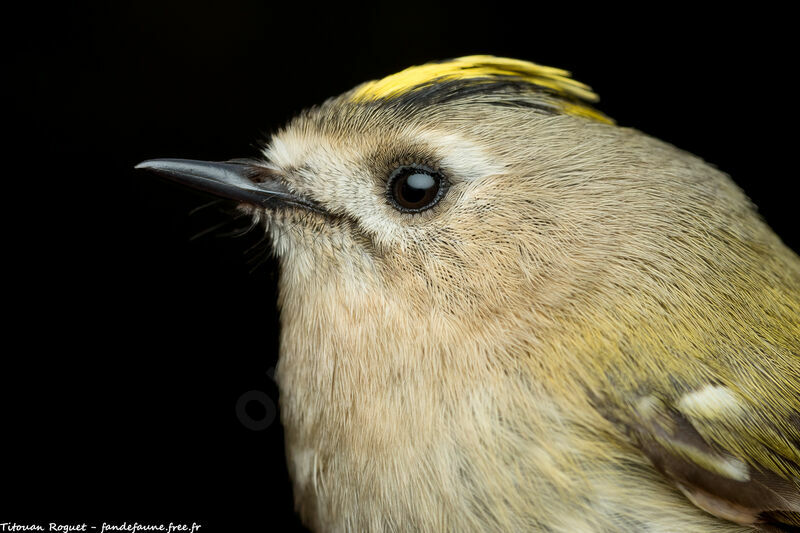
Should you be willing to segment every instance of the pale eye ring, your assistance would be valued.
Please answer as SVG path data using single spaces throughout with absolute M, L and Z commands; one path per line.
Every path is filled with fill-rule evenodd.
M 421 165 L 407 165 L 399 167 L 392 172 L 387 183 L 387 197 L 392 206 L 403 212 L 420 212 L 429 209 L 438 203 L 444 195 L 447 188 L 447 183 L 445 179 L 440 173 Z

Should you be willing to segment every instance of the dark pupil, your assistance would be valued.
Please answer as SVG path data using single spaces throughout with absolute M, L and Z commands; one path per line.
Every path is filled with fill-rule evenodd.
M 403 207 L 410 209 L 419 209 L 427 207 L 436 197 L 439 187 L 439 181 L 437 177 L 416 169 L 409 169 L 405 174 L 397 177 L 394 184 L 394 196 L 397 202 Z

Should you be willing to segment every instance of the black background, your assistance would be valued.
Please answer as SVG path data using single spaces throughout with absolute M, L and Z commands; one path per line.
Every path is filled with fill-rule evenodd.
M 6 340 L 0 409 L 3 448 L 0 522 L 200 522 L 207 531 L 288 531 L 301 528 L 293 512 L 278 420 L 258 432 L 248 428 L 236 411 L 237 400 L 255 390 L 277 404 L 277 389 L 268 374 L 277 361 L 276 267 L 256 231 L 239 238 L 220 236 L 247 223 L 230 223 L 223 204 L 191 212 L 211 199 L 131 168 L 151 156 L 217 160 L 256 155 L 258 142 L 301 109 L 369 80 L 424 61 L 477 53 L 510 56 L 568 69 L 602 95 L 599 108 L 625 126 L 635 127 L 695 153 L 734 176 L 789 246 L 800 248 L 794 197 L 796 143 L 795 46 L 787 13 L 760 11 L 697 12 L 696 7 L 651 5 L 614 12 L 568 6 L 452 5 L 399 2 L 361 6 L 291 2 L 225 2 L 218 5 L 185 1 L 36 6 L 6 23 L 25 27 L 13 50 L 21 70 L 14 80 L 25 94 L 7 104 L 23 117 L 20 136 L 27 150 L 10 158 L 5 200 Z M 250 418 L 265 415 L 251 404 Z

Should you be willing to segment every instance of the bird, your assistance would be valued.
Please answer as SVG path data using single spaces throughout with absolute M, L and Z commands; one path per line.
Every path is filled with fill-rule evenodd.
M 136 166 L 234 201 L 267 234 L 279 263 L 280 355 L 275 374 L 296 511 L 309 529 L 320 532 L 379 531 L 703 532 L 800 531 L 800 259 L 761 218 L 752 202 L 727 174 L 698 157 L 637 130 L 621 126 L 597 109 L 597 95 L 567 71 L 517 59 L 477 54 L 418 65 L 356 87 L 299 114 L 267 141 L 257 158 L 217 162 L 152 158 Z

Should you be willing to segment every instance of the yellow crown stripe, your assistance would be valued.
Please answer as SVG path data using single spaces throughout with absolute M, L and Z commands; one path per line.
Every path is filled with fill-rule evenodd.
M 609 124 L 615 124 L 614 120 L 602 113 L 589 106 L 566 102 L 564 102 L 559 105 L 565 114 L 582 117 Z
M 568 71 L 520 60 L 483 55 L 472 55 L 458 58 L 440 63 L 432 63 L 411 67 L 382 79 L 366 83 L 357 89 L 351 98 L 354 102 L 363 102 L 398 97 L 422 85 L 451 80 L 491 78 L 501 76 L 512 77 L 539 87 L 546 88 L 558 95 L 590 102 L 598 101 L 598 96 L 586 85 L 571 78 Z M 588 106 L 583 105 L 579 102 L 564 102 L 561 107 L 565 113 L 581 116 L 604 122 L 613 123 L 609 118 Z

